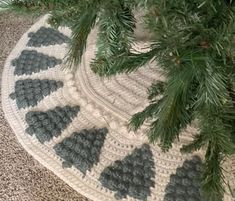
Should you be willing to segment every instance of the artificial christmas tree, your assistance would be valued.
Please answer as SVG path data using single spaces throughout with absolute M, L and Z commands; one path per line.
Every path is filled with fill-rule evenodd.
M 51 11 L 51 17 L 49 21 L 53 26 L 65 25 L 71 27 L 72 35 L 67 63 L 68 67 L 77 67 L 80 62 L 86 46 L 86 41 L 91 30 L 96 24 L 99 28 L 96 57 L 91 64 L 92 70 L 102 76 L 109 76 L 121 73 L 128 73 L 136 70 L 148 62 L 155 61 L 158 67 L 164 71 L 165 82 L 156 82 L 148 89 L 150 105 L 142 111 L 134 115 L 129 124 L 136 130 L 147 120 L 150 121 L 148 137 L 151 143 L 158 142 L 163 151 L 168 151 L 183 129 L 193 121 L 197 123 L 199 130 L 192 143 L 183 147 L 182 152 L 190 152 L 204 148 L 206 152 L 202 185 L 204 192 L 205 199 L 209 201 L 222 201 L 224 190 L 222 165 L 225 158 L 235 153 L 235 117 L 234 68 L 234 21 L 235 17 L 233 1 L 209 0 L 171 0 L 167 1 L 161 0 L 150 0 L 136 1 L 121 0 L 101 1 L 97 0 L 69 1 L 55 1 L 51 0 L 37 1 L 12 0 L 4 2 L 1 7 L 5 10 L 46 13 Z M 133 12 L 138 7 L 144 10 L 146 25 L 151 34 L 151 40 L 145 52 L 136 53 L 133 47 L 134 39 L 135 19 Z

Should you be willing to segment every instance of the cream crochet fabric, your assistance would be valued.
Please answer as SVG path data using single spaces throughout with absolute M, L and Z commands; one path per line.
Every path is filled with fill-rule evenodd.
M 131 200 L 168 201 L 202 201 L 198 181 L 201 171 L 201 161 L 204 152 L 198 152 L 191 155 L 182 155 L 179 150 L 182 144 L 188 142 L 196 131 L 194 127 L 188 127 L 182 134 L 180 141 L 175 143 L 173 147 L 168 153 L 164 153 L 155 145 L 148 145 L 146 134 L 146 124 L 136 133 L 128 130 L 127 124 L 132 114 L 142 110 L 148 103 L 146 96 L 146 88 L 155 80 L 165 80 L 161 73 L 153 65 L 146 66 L 128 75 L 124 74 L 107 79 L 101 78 L 91 72 L 89 63 L 95 55 L 96 30 L 93 30 L 88 39 L 87 50 L 83 57 L 83 61 L 77 72 L 61 71 L 61 63 L 67 51 L 67 40 L 70 35 L 70 30 L 66 28 L 59 28 L 60 33 L 54 33 L 46 22 L 47 16 L 45 16 L 34 25 L 22 37 L 7 59 L 4 69 L 2 81 L 2 99 L 4 112 L 19 141 L 32 156 L 62 179 L 78 192 L 95 201 Z M 226 177 L 231 189 L 235 189 L 235 179 L 233 173 L 233 160 L 227 160 L 226 165 Z M 227 187 L 224 201 L 233 201 L 230 191 Z M 55 38 L 42 37 L 47 31 L 49 35 L 54 34 Z M 139 42 L 136 47 L 140 49 L 146 44 Z M 37 91 L 36 86 L 40 86 L 41 90 Z M 32 67 L 25 68 L 26 64 Z M 31 61 L 39 63 L 34 65 Z

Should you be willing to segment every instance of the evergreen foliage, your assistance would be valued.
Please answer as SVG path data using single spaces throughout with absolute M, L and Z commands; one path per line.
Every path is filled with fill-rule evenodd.
M 119 73 L 129 73 L 152 61 L 156 61 L 158 67 L 165 71 L 166 83 L 154 83 L 149 90 L 150 105 L 141 112 L 134 115 L 130 121 L 130 127 L 137 129 L 148 119 L 150 123 L 148 136 L 151 143 L 158 142 L 163 150 L 167 151 L 171 148 L 172 144 L 180 136 L 180 131 L 197 118 L 200 130 L 191 144 L 182 147 L 182 152 L 191 152 L 202 148 L 206 149 L 205 164 L 202 186 L 206 201 L 221 201 L 224 193 L 224 179 L 222 165 L 227 156 L 235 153 L 235 102 L 234 81 L 235 77 L 234 58 L 235 49 L 234 40 L 234 23 L 235 17 L 233 0 L 142 0 L 138 1 L 120 0 L 103 1 L 99 0 L 64 1 L 60 0 L 4 0 L 1 6 L 2 10 L 8 10 L 44 13 L 50 11 L 51 15 L 50 21 L 54 26 L 67 25 L 72 29 L 72 37 L 68 59 L 70 66 L 77 67 L 85 50 L 87 37 L 93 27 L 98 24 L 99 30 L 96 57 L 91 65 L 92 70 L 101 76 L 110 76 Z M 149 51 L 136 53 L 133 51 L 135 20 L 133 12 L 136 7 L 140 7 L 145 13 L 146 26 L 152 34 L 152 39 L 149 46 Z

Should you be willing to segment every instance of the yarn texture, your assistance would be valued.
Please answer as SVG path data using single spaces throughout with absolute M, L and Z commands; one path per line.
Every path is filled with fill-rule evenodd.
M 2 80 L 2 100 L 4 113 L 9 123 L 23 147 L 37 160 L 81 194 L 95 201 L 114 201 L 118 200 L 129 201 L 204 201 L 200 190 L 200 178 L 204 151 L 199 151 L 192 154 L 183 155 L 180 151 L 181 146 L 190 140 L 197 131 L 196 127 L 190 126 L 182 132 L 180 138 L 169 152 L 163 153 L 157 145 L 149 144 L 146 134 L 147 126 L 143 125 L 136 133 L 130 131 L 127 125 L 128 121 L 133 114 L 143 109 L 148 103 L 146 89 L 155 80 L 164 81 L 164 77 L 160 71 L 149 64 L 130 74 L 118 75 L 109 79 L 101 78 L 91 71 L 89 64 L 94 57 L 96 49 L 96 29 L 93 30 L 88 39 L 87 48 L 78 72 L 73 72 L 69 70 L 62 70 L 64 58 L 68 50 L 68 44 L 71 32 L 67 27 L 61 27 L 57 30 L 51 28 L 46 21 L 49 16 L 44 16 L 24 34 L 10 54 L 5 64 Z M 225 178 L 231 189 L 235 189 L 235 180 L 233 172 L 235 160 L 231 158 L 225 161 Z M 228 187 L 223 201 L 233 201 L 233 195 Z M 146 41 L 136 41 L 136 49 L 140 51 L 146 46 Z

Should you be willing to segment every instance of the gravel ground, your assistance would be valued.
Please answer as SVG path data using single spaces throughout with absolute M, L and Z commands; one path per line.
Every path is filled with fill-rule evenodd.
M 53 173 L 42 166 L 27 153 L 18 142 L 15 136 L 4 117 L 3 111 L 0 106 L 0 201 L 89 201 L 80 195 L 56 176 Z M 0 66 L 2 71 L 6 58 L 10 52 L 22 35 L 36 20 L 25 16 L 24 17 L 12 14 L 6 13 L 0 15 Z

